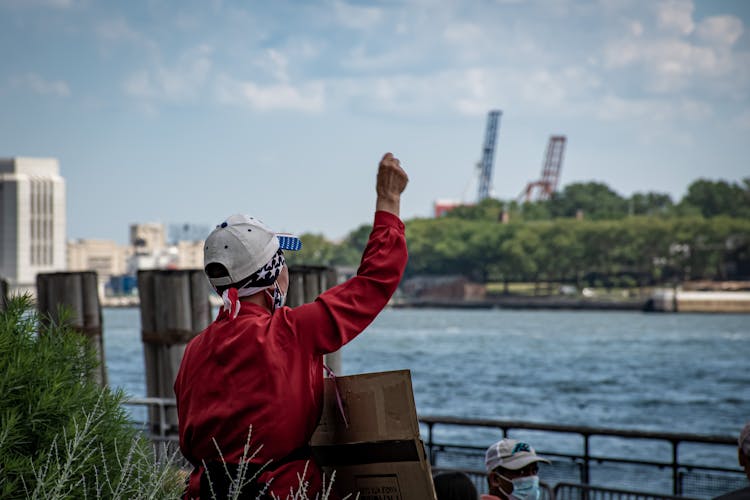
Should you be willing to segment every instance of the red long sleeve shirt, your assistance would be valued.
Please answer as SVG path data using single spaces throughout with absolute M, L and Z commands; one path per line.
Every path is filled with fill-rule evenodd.
M 279 460 L 308 443 L 321 415 L 323 388 L 323 355 L 337 350 L 364 330 L 386 305 L 400 282 L 408 258 L 403 223 L 396 215 L 377 210 L 373 227 L 356 276 L 322 294 L 313 302 L 294 308 L 284 307 L 272 312 L 255 304 L 243 302 L 237 318 L 231 321 L 226 313 L 221 313 L 211 325 L 187 344 L 174 387 L 177 403 L 181 452 L 190 462 L 197 466 L 202 461 L 221 461 L 214 439 L 227 463 L 239 463 L 252 425 L 250 454 L 263 445 L 252 462 L 259 464 Z M 259 480 L 267 481 L 272 477 L 271 492 L 285 499 L 293 487 L 296 492 L 306 460 L 296 460 L 262 474 Z M 320 488 L 321 472 L 310 458 L 306 477 L 310 485 L 308 496 L 312 499 Z M 192 475 L 188 492 L 189 498 L 197 498 L 201 470 L 197 469 Z

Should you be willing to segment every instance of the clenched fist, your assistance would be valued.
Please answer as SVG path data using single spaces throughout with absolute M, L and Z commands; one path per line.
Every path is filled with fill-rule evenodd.
M 399 217 L 400 205 L 400 195 L 404 190 L 408 182 L 408 176 L 401 166 L 400 161 L 389 152 L 384 155 L 380 162 L 378 170 L 376 186 L 377 197 L 376 210 L 381 210 L 389 212 Z

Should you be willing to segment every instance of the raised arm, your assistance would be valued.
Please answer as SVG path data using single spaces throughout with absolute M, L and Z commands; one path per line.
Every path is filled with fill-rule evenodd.
M 399 160 L 390 153 L 386 153 L 379 163 L 376 184 L 377 199 L 372 231 L 362 257 L 356 276 L 322 294 L 313 302 L 288 311 L 289 319 L 298 337 L 297 341 L 318 353 L 333 352 L 351 340 L 369 325 L 387 304 L 401 280 L 408 259 L 403 223 L 399 218 L 401 194 L 408 183 L 408 176 L 401 166 Z

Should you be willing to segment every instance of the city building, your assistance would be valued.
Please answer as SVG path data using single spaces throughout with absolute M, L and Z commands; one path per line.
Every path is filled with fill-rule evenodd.
M 34 292 L 37 273 L 66 270 L 66 204 L 65 181 L 60 175 L 58 160 L 53 158 L 37 158 L 16 157 L 0 159 L 0 277 L 6 280 L 12 293 Z
M 166 246 L 166 234 L 165 225 L 158 223 L 140 223 L 140 224 L 130 224 L 130 243 L 135 249 L 135 253 L 141 255 L 153 255 L 162 252 Z
M 203 262 L 204 240 L 190 241 L 183 240 L 176 243 L 177 251 L 177 259 L 176 266 L 180 269 L 203 269 Z
M 104 296 L 106 287 L 112 277 L 126 274 L 128 261 L 133 254 L 133 247 L 120 245 L 113 241 L 107 240 L 81 239 L 67 242 L 67 271 L 93 271 L 97 272 L 99 293 L 100 297 Z
M 113 241 L 88 239 L 70 240 L 67 245 L 67 262 L 69 271 L 93 271 L 97 272 L 99 296 L 104 305 L 132 305 L 137 297 L 137 275 L 139 270 L 170 269 L 200 269 L 203 265 L 203 241 L 180 241 L 170 244 L 164 243 L 163 226 L 155 223 L 131 225 L 130 232 L 132 239 L 128 245 L 120 245 Z
M 464 204 L 460 200 L 443 199 L 439 199 L 434 202 L 434 217 L 437 218 L 441 217 L 451 210 Z
M 152 222 L 148 223 L 130 224 L 130 244 L 134 252 L 128 262 L 127 274 L 135 276 L 138 270 L 161 269 L 176 268 L 176 262 L 177 258 L 176 249 L 167 245 L 166 238 L 166 230 L 164 224 Z

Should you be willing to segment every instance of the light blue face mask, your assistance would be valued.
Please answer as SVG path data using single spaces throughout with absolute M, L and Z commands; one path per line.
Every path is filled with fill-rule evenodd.
M 286 299 L 286 295 L 281 290 L 277 282 L 273 282 L 275 287 L 273 294 L 272 294 L 266 290 L 266 292 L 271 298 L 273 305 L 274 310 L 278 309 L 284 306 Z
M 512 483 L 513 489 L 511 493 L 509 494 L 503 491 L 510 500 L 539 500 L 541 495 L 540 489 L 539 478 L 537 475 L 521 477 L 511 480 L 503 476 L 498 474 L 502 478 Z

